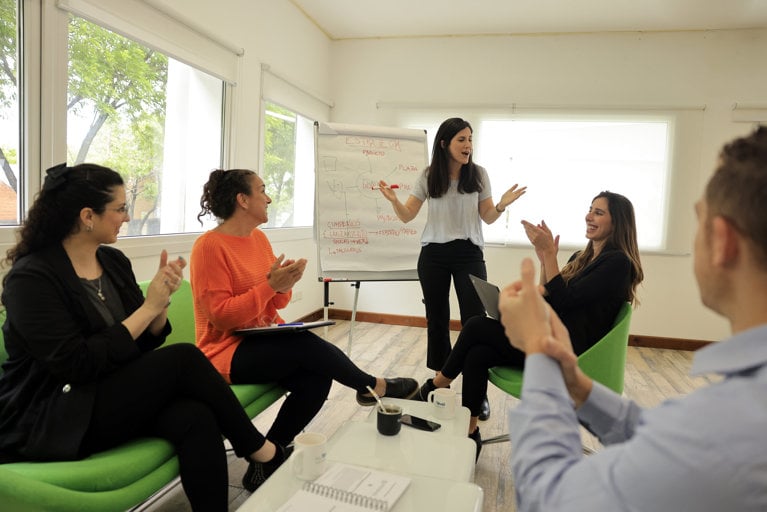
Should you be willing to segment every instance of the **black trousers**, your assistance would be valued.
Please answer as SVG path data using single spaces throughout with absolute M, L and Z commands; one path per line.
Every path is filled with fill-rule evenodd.
M 500 322 L 485 316 L 471 318 L 463 327 L 450 356 L 442 369 L 443 376 L 453 379 L 463 372 L 462 402 L 470 411 L 472 416 L 479 416 L 481 403 L 487 393 L 489 368 L 500 365 L 524 368 L 525 354 L 512 346 L 505 334 L 503 326 Z
M 333 380 L 358 391 L 366 392 L 366 386 L 375 387 L 376 378 L 357 367 L 339 348 L 307 330 L 302 332 L 259 335 L 244 339 L 233 355 L 230 372 L 232 383 L 252 383 L 277 382 L 290 392 L 280 409 L 276 418 L 266 437 L 284 446 L 289 443 L 313 418 L 325 402 Z
M 484 316 L 485 310 L 469 278 L 469 273 L 484 279 L 488 278 L 482 249 L 468 240 L 455 240 L 443 244 L 431 243 L 422 247 L 419 257 L 417 268 L 424 299 L 427 328 L 427 367 L 435 371 L 441 369 L 451 352 L 451 346 L 449 333 L 450 311 L 449 299 L 451 279 L 455 288 L 460 310 L 461 321 L 464 325 L 472 316 Z
M 83 455 L 110 448 L 141 436 L 163 437 L 173 444 L 178 455 L 182 485 L 194 511 L 226 511 L 228 507 L 228 481 L 226 452 L 222 436 L 228 438 L 238 456 L 245 457 L 263 446 L 265 439 L 256 429 L 228 385 L 203 354 L 193 344 L 179 343 L 148 352 L 105 378 L 98 386 L 90 425 L 82 444 Z

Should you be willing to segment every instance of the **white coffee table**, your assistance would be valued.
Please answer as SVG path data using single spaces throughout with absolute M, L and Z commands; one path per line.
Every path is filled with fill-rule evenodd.
M 375 408 L 365 421 L 344 423 L 331 437 L 328 443 L 328 463 L 343 462 L 406 475 L 413 479 L 410 485 L 391 512 L 421 512 L 425 510 L 439 510 L 444 512 L 481 511 L 483 499 L 482 489 L 472 482 L 475 462 L 476 444 L 467 437 L 469 410 L 458 407 L 456 417 L 451 420 L 440 420 L 431 415 L 431 405 L 419 402 L 387 399 L 386 403 L 396 403 L 403 406 L 404 412 L 442 423 L 442 427 L 437 432 L 426 432 L 404 426 L 397 436 L 383 436 L 376 431 Z M 305 483 L 294 476 L 289 459 L 237 510 L 241 512 L 272 512 L 277 509 Z

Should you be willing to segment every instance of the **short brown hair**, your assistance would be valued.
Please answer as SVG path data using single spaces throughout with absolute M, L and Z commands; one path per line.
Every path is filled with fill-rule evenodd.
M 745 237 L 752 241 L 756 258 L 767 270 L 767 127 L 759 126 L 751 135 L 733 140 L 724 146 L 720 154 L 719 165 L 706 186 L 705 195 L 709 218 L 720 216 L 728 220 Z

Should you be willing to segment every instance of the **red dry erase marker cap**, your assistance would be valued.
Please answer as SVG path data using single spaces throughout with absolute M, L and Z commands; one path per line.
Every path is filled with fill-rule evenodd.
M 400 187 L 396 184 L 394 184 L 389 187 L 389 188 L 393 189 L 397 189 Z

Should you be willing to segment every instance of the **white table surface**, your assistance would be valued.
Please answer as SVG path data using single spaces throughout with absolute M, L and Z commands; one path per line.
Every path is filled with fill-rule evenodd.
M 475 484 L 467 482 L 461 482 L 415 475 L 408 475 L 412 480 L 403 495 L 399 498 L 390 512 L 425 512 L 429 511 L 452 512 L 481 512 L 483 503 L 483 490 Z M 301 488 L 304 482 L 294 477 L 288 462 L 282 466 L 238 508 L 238 512 L 275 512 L 296 492 Z
M 467 437 L 469 410 L 461 406 L 452 420 L 438 419 L 431 414 L 431 404 L 413 401 L 386 399 L 386 403 L 399 403 L 405 412 L 441 423 L 442 427 L 437 432 L 427 432 L 404 426 L 397 436 L 383 436 L 377 432 L 374 407 L 366 420 L 361 422 L 350 421 L 341 426 L 330 438 L 328 444 L 328 463 L 341 462 L 380 469 L 409 476 L 413 481 L 391 512 L 419 512 L 436 509 L 442 512 L 481 511 L 483 500 L 483 490 L 472 482 L 475 463 L 476 444 Z M 290 458 L 239 508 L 238 512 L 274 512 L 305 483 L 293 476 Z

